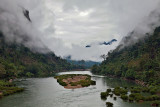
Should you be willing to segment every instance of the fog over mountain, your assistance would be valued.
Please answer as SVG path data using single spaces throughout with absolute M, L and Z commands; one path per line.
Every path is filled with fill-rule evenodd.
M 46 53 L 46 52 L 53 51 L 57 55 L 62 57 L 70 55 L 72 56 L 72 59 L 79 60 L 83 59 L 88 60 L 101 61 L 100 55 L 105 54 L 109 51 L 116 48 L 122 39 L 122 38 L 126 36 L 133 31 L 137 32 L 133 36 L 135 41 L 143 37 L 144 33 L 150 32 L 157 26 L 159 26 L 159 16 L 160 10 L 158 7 L 160 4 L 160 0 L 119 0 L 121 1 L 113 0 L 0 0 L 0 30 L 4 33 L 6 42 L 16 42 L 24 45 L 34 51 Z M 85 48 L 86 44 L 93 43 L 108 41 L 113 40 L 111 39 L 115 39 L 118 41 L 111 45 L 96 45 L 93 47 Z M 29 11 L 30 21 L 25 17 L 24 13 L 24 9 Z M 139 36 L 134 36 L 138 34 Z M 126 45 L 130 45 L 129 43 Z

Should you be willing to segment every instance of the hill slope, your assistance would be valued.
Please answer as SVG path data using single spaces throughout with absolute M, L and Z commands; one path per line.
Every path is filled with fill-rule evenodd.
M 99 66 L 95 65 L 92 67 L 92 72 L 95 73 L 107 75 L 114 75 L 119 77 L 123 77 L 134 80 L 138 80 L 146 82 L 150 84 L 157 84 L 157 86 L 160 82 L 160 27 L 156 28 L 153 34 L 149 36 L 149 35 L 135 43 L 134 45 L 124 47 L 122 50 L 120 45 L 117 49 L 113 50 L 114 51 L 108 53 L 108 56 L 105 61 L 102 62 Z
M 5 43 L 3 34 L 1 32 L 0 35 L 0 78 L 9 78 L 26 76 L 30 77 L 35 76 L 33 77 L 45 76 L 49 76 L 54 74 L 55 72 L 69 70 L 73 68 L 74 66 L 69 63 L 65 60 L 58 57 L 53 53 L 42 54 L 38 53 L 34 53 L 27 48 L 22 45 L 19 45 L 12 43 L 9 44 Z

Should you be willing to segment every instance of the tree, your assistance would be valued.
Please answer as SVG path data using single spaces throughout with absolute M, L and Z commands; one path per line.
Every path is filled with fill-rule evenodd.
M 104 54 L 99 57 L 102 58 L 104 60 L 106 60 L 107 56 L 107 55 Z
M 0 66 L 0 78 L 4 78 L 6 73 L 6 71 L 3 65 L 1 63 Z

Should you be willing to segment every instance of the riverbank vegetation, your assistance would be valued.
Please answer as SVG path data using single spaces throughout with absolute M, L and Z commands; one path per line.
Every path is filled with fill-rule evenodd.
M 61 75 L 53 77 L 58 80 L 56 81 L 61 85 L 65 87 L 63 88 L 72 89 L 79 88 L 91 86 L 89 85 L 96 85 L 96 82 L 92 80 L 91 81 L 91 76 L 90 75 L 82 74 L 67 74 L 65 75 Z
M 117 98 L 121 98 L 123 101 L 132 103 L 137 102 L 139 103 L 148 102 L 152 105 L 150 106 L 156 106 L 156 107 L 160 106 L 160 87 L 126 87 L 128 88 L 124 87 L 126 88 L 122 87 L 116 87 L 112 89 L 108 89 L 104 92 L 102 92 L 100 93 L 101 99 L 106 100 L 108 96 L 109 97 L 110 96 L 112 98 L 110 95 L 114 96 L 113 99 L 116 100 Z
M 52 76 L 56 73 L 54 72 L 59 72 L 66 71 L 74 69 L 79 69 L 79 66 L 68 63 L 67 60 L 61 58 L 56 56 L 53 52 L 45 53 L 46 54 L 36 52 L 35 50 L 32 50 L 26 47 L 21 44 L 18 44 L 14 42 L 10 43 L 6 43 L 4 36 L 0 31 L 0 79 L 5 79 L 9 80 L 10 78 L 29 77 L 41 77 Z
M 133 44 L 128 46 L 120 45 L 114 50 L 110 52 L 107 54 L 107 58 L 99 65 L 94 65 L 92 68 L 92 73 L 104 75 L 108 76 L 121 78 L 126 80 L 133 81 L 138 84 L 142 86 L 143 87 L 134 87 L 130 89 L 124 88 L 115 88 L 112 93 L 117 96 L 120 96 L 120 98 L 126 101 L 133 102 L 138 102 L 149 101 L 153 103 L 153 105 L 158 105 L 160 100 L 160 46 L 160 27 L 157 27 L 153 33 L 152 35 L 147 34 L 144 38 L 137 41 Z M 134 32 L 130 34 L 132 35 L 125 38 L 124 37 L 125 41 L 124 44 L 130 42 Z M 148 96 L 144 96 L 143 93 L 145 93 L 149 94 Z M 103 93 L 102 97 L 103 99 L 104 95 L 108 95 L 109 93 L 105 94 Z M 129 90 L 131 94 L 128 93 Z
M 10 82 L 4 81 L 5 80 L 0 80 L 0 98 L 2 98 L 2 97 L 10 95 L 16 93 L 21 92 L 25 89 L 23 88 L 16 87 L 16 85 Z
M 129 46 L 125 46 L 123 47 L 122 45 L 118 46 L 115 50 L 112 51 L 107 54 L 108 57 L 98 66 L 99 65 L 94 65 L 92 68 L 92 72 L 96 74 L 100 74 L 121 77 L 128 79 L 137 81 L 139 83 L 144 86 L 146 85 L 151 86 L 159 86 L 160 82 L 160 46 L 160 27 L 157 27 L 152 35 L 148 35 L 146 34 L 145 38 L 142 39 L 138 41 L 134 44 Z M 127 43 L 128 40 L 129 42 L 130 40 L 131 36 L 125 38 Z

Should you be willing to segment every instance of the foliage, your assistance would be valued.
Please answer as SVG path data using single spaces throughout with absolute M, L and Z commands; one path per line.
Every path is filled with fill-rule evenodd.
M 106 93 L 107 91 L 109 94 L 112 90 L 111 89 L 107 89 Z
M 133 80 L 139 80 L 144 82 L 144 86 L 145 85 L 147 84 L 155 86 L 160 84 L 160 60 L 160 27 L 157 27 L 152 35 L 146 35 L 145 38 L 138 40 L 135 44 L 128 46 L 119 45 L 116 49 L 110 52 L 108 52 L 108 57 L 99 65 L 94 65 L 92 68 L 92 72 L 96 74 L 111 75 L 122 77 Z M 125 38 L 128 42 L 130 37 L 129 37 L 128 37 Z M 154 90 L 151 91 L 154 93 Z
M 46 53 L 46 54 L 34 52 L 27 48 L 22 45 L 14 43 L 6 43 L 4 39 L 4 37 L 2 33 L 0 33 L 0 79 L 2 79 L 6 78 L 6 79 L 18 77 L 36 77 L 53 76 L 55 73 L 56 72 L 70 70 L 75 68 L 75 65 L 69 63 L 65 60 L 61 58 L 56 56 L 53 52 Z
M 121 98 L 124 100 L 128 100 L 128 96 L 127 95 L 123 95 L 122 93 Z
M 19 92 L 21 92 L 25 89 L 17 87 L 16 86 L 16 85 L 12 83 L 1 80 L 0 81 L 0 98 L 4 96 L 6 96 Z
M 117 97 L 114 97 L 114 100 L 117 100 Z
M 96 81 L 91 80 L 91 76 L 86 74 L 68 74 L 64 75 L 61 75 L 53 77 L 58 80 L 57 81 L 60 85 L 65 86 L 67 86 L 69 84 L 72 86 L 76 86 L 81 85 L 83 87 L 87 87 L 91 85 L 96 85 Z M 62 80 L 72 79 L 78 77 L 82 76 L 80 77 L 85 77 L 87 78 L 74 82 L 65 82 Z
M 125 88 L 116 87 L 115 89 L 114 87 L 113 93 L 118 96 L 120 96 L 122 93 L 124 95 L 128 93 L 128 90 L 124 89 Z
M 125 101 L 134 102 L 141 102 L 146 101 L 151 102 L 151 101 L 153 102 L 154 101 L 153 105 L 154 104 L 158 104 L 157 101 L 160 101 L 160 97 L 158 93 L 160 92 L 160 87 L 155 87 L 154 85 L 154 89 L 152 86 L 148 87 L 142 87 L 138 86 L 140 87 L 123 87 L 125 88 L 121 87 L 115 87 L 112 92 L 111 89 L 107 89 L 106 92 L 101 92 L 101 98 L 104 99 L 105 99 L 110 95 L 112 98 L 113 94 L 117 96 L 120 96 L 121 99 Z M 153 89 L 157 90 L 155 94 L 152 95 L 150 92 L 150 90 L 151 90 Z M 113 97 L 114 100 L 118 99 L 116 98 L 118 97 Z M 112 94 L 109 94 L 110 93 Z
M 102 99 L 106 99 L 106 98 L 109 94 L 106 92 L 101 92 L 101 94 L 100 94 Z
M 106 102 L 107 107 L 113 107 L 113 103 L 109 102 Z
M 96 85 L 96 81 L 91 80 L 91 85 Z

